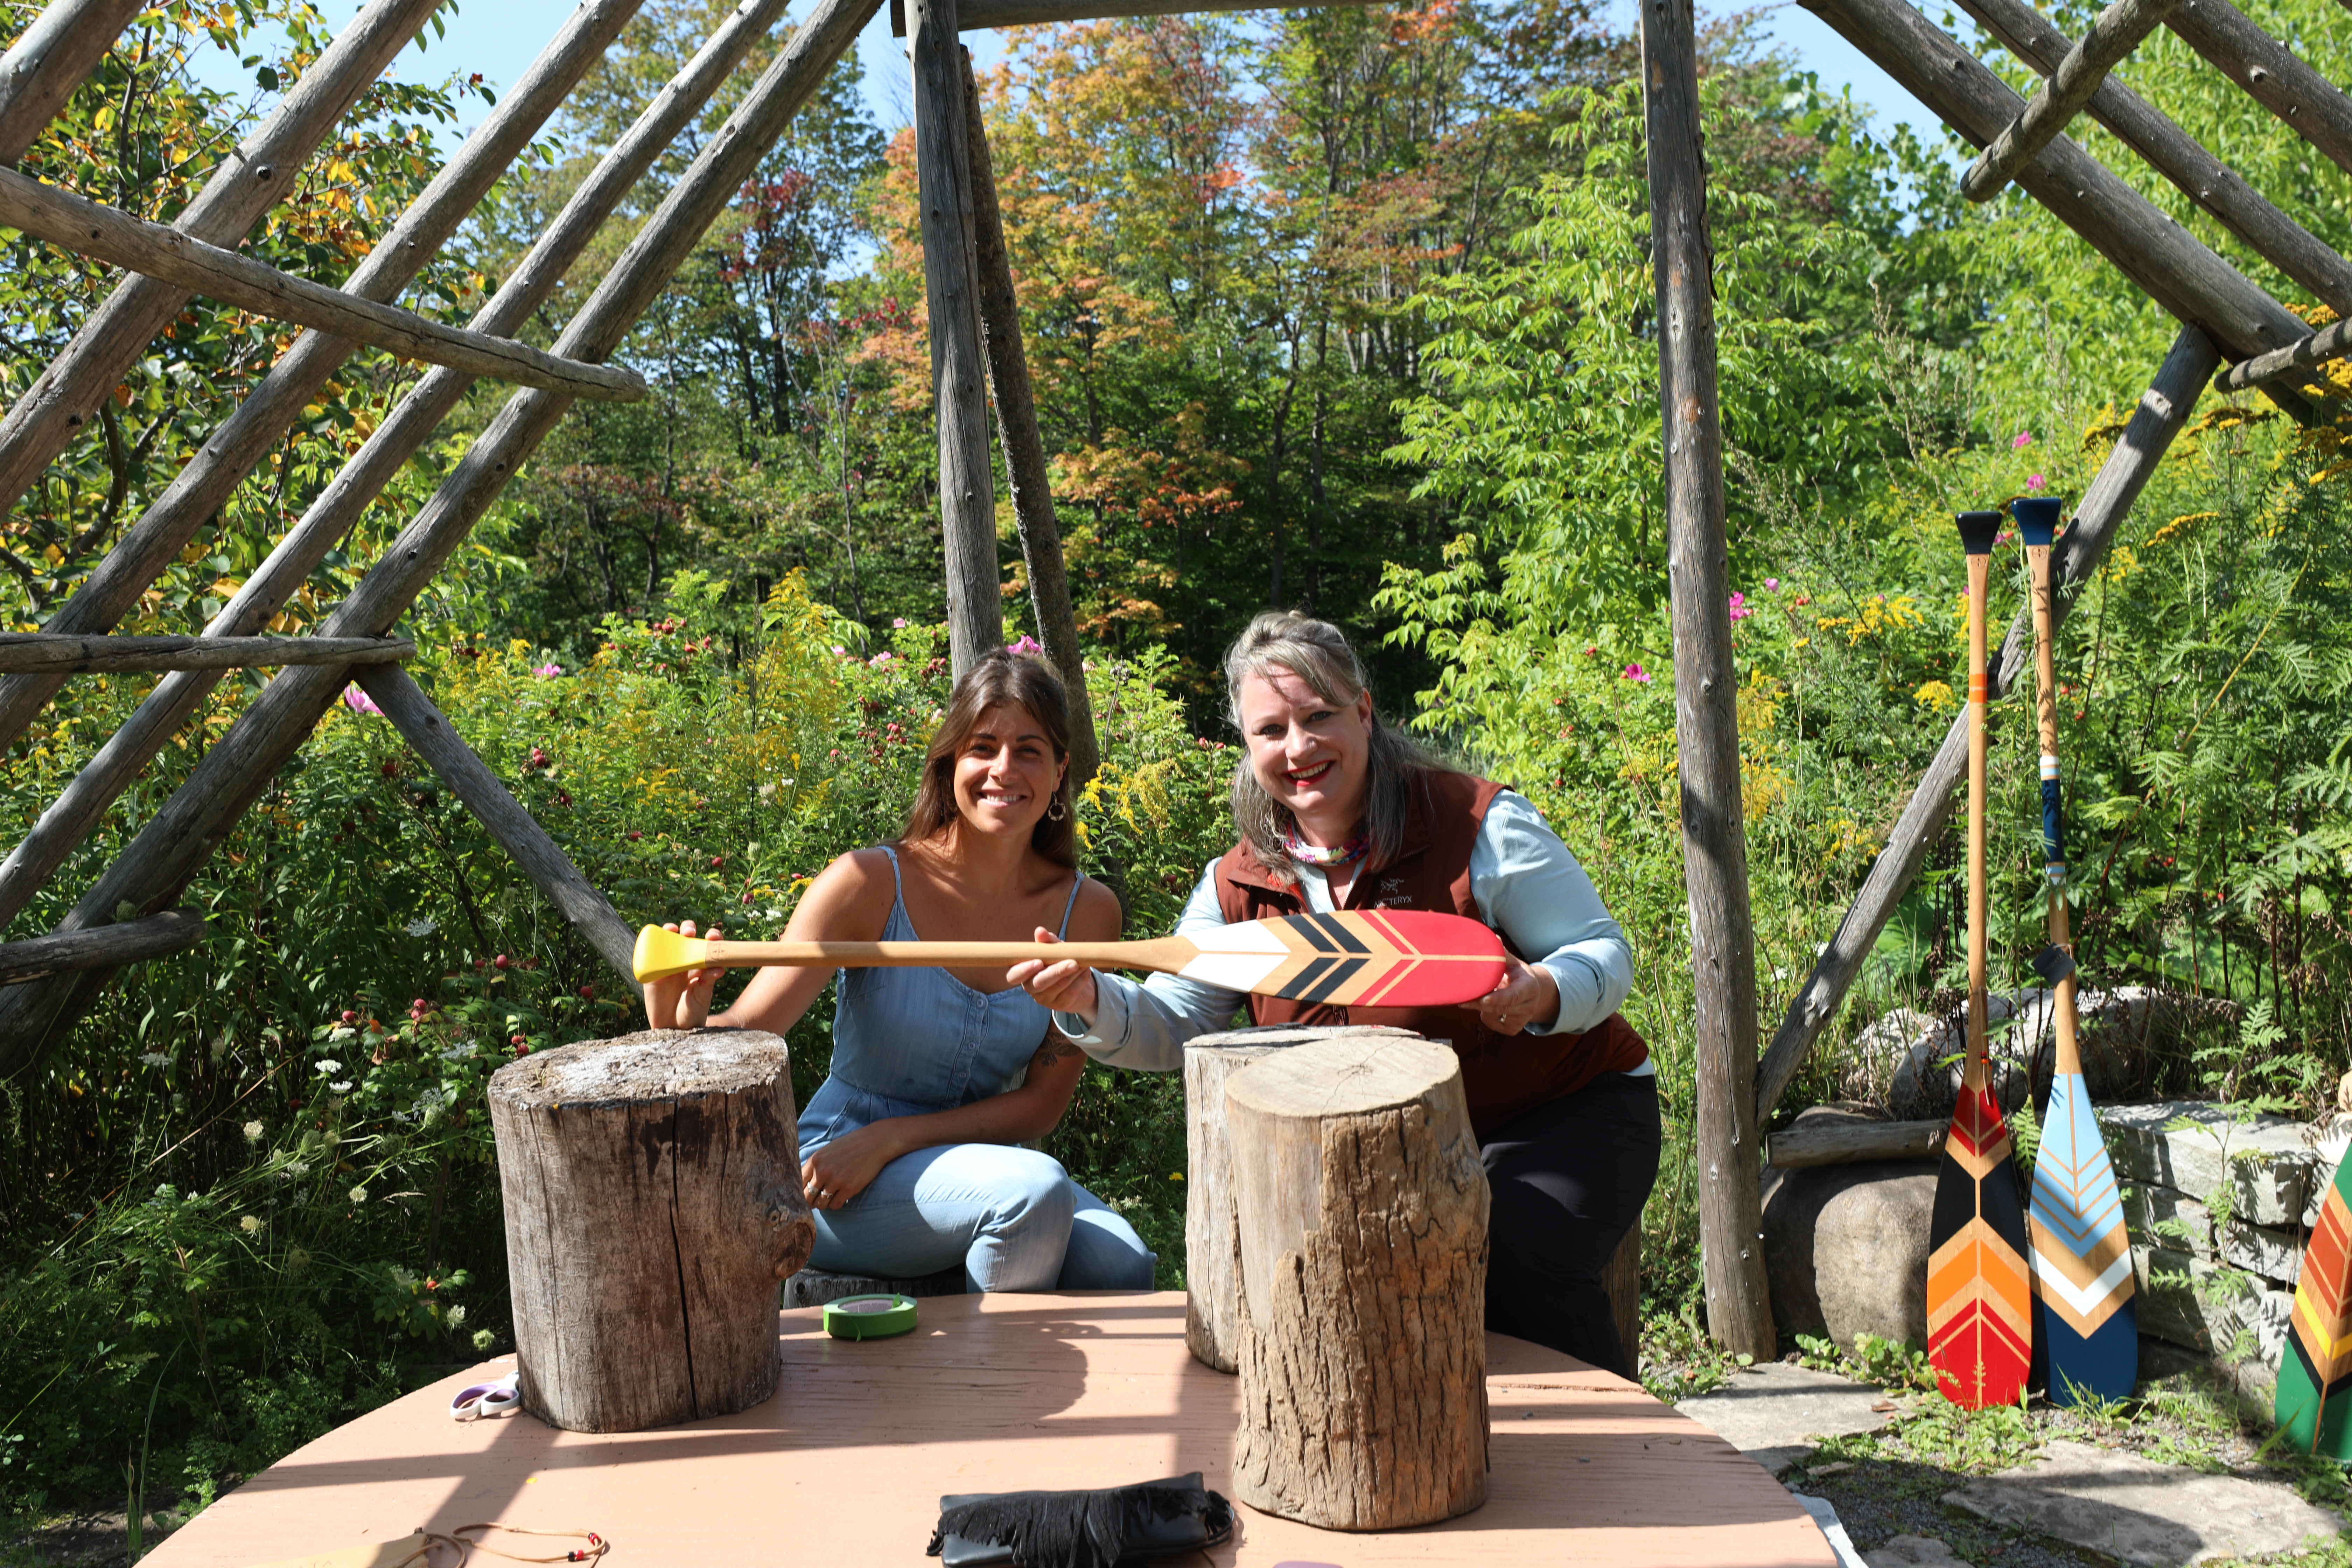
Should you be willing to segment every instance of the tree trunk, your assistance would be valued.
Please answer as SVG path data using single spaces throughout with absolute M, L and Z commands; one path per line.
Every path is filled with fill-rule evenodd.
M 1375 1531 L 1434 1522 L 1475 1510 L 1486 1500 L 1487 1420 L 1484 1318 L 1489 1195 L 1454 1052 L 1420 1039 L 1352 1037 L 1298 1045 L 1232 1077 L 1225 1092 L 1242 1274 L 1238 1353 L 1242 1415 L 1232 1464 L 1236 1495 L 1253 1508 L 1325 1528 Z
M 1251 1027 L 1199 1036 L 1186 1043 L 1184 1074 L 1187 1117 L 1186 1342 L 1194 1358 L 1224 1373 L 1236 1372 L 1240 1279 L 1239 1233 L 1234 1211 L 1225 1090 L 1228 1079 L 1257 1059 L 1288 1047 L 1336 1037 L 1409 1036 L 1411 1032 L 1384 1026 L 1278 1026 Z
M 800 1179 L 793 1100 L 784 1040 L 758 1031 L 644 1032 L 530 1056 L 501 1068 L 491 1080 L 489 1100 L 503 1188 L 522 1403 L 551 1426 L 575 1431 L 627 1432 L 740 1411 L 766 1400 L 778 1386 L 777 1286 L 807 1260 L 815 1235 Z

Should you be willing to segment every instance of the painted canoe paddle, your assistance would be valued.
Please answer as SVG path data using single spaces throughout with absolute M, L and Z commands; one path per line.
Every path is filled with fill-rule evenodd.
M 1476 921 L 1444 913 L 1385 910 L 1270 918 L 1157 939 L 1103 942 L 746 942 L 687 938 L 649 924 L 639 931 L 633 961 L 641 982 L 700 967 L 920 967 L 1015 963 L 1032 959 L 1076 960 L 1094 965 L 1171 973 L 1230 990 L 1341 1005 L 1400 1007 L 1455 1005 L 1475 1000 L 1494 989 L 1504 973 L 1504 950 L 1499 935 Z
M 2058 741 L 2051 552 L 2061 502 L 2052 498 L 2025 498 L 2011 503 L 2031 570 L 2049 945 L 2034 963 L 2054 993 L 2056 1058 L 2027 1202 L 2030 1259 L 2051 1400 L 2061 1405 L 2126 1398 L 2137 1384 L 2137 1335 L 2133 1263 L 2118 1187 L 2083 1076 L 2066 887 Z
M 1958 514 L 1969 572 L 1969 973 L 1967 1054 L 1962 1084 L 1941 1159 L 1931 1225 L 1926 1296 L 1929 1361 L 1947 1399 L 1969 1409 L 2018 1402 L 2031 1368 L 2032 1310 L 2023 1208 L 2004 1116 L 1990 1090 L 1987 1029 L 1986 708 L 1987 688 L 1985 613 L 1990 552 L 2004 516 L 1996 510 Z
M 2352 1460 L 2352 1151 L 2347 1151 L 2325 1194 L 2300 1272 L 2274 1395 L 2274 1416 L 2286 1443 L 2297 1449 L 2344 1463 Z

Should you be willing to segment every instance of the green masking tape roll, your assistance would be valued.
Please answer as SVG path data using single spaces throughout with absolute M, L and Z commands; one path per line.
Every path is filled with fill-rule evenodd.
M 824 1310 L 824 1326 L 832 1337 L 856 1340 L 889 1337 L 911 1331 L 917 1327 L 918 1312 L 916 1300 L 903 1295 L 870 1294 L 847 1297 L 827 1304 Z

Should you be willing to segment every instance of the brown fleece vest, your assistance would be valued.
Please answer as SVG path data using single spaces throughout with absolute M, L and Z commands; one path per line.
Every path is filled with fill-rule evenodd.
M 1646 1043 L 1619 1014 L 1580 1035 L 1499 1035 L 1486 1028 L 1475 1009 L 1465 1007 L 1353 1008 L 1255 995 L 1248 1000 L 1255 1024 L 1390 1025 L 1450 1042 L 1460 1058 L 1470 1116 L 1482 1138 L 1525 1110 L 1579 1090 L 1602 1072 L 1630 1070 L 1647 1059 Z M 1486 809 L 1504 786 L 1460 773 L 1413 773 L 1402 847 L 1393 862 L 1359 874 L 1341 909 L 1410 908 L 1480 918 L 1471 890 L 1470 858 Z M 1306 912 L 1301 889 L 1275 876 L 1244 841 L 1223 856 L 1215 871 L 1219 905 L 1227 922 Z

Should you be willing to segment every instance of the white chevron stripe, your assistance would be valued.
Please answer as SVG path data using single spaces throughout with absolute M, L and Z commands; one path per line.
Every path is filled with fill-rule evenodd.
M 1273 953 L 1203 952 L 1178 971 L 1181 978 L 1235 991 L 1249 991 L 1257 982 L 1278 967 L 1291 956 L 1286 949 Z
M 2033 1260 L 2035 1279 L 2044 1292 L 2061 1298 L 2072 1307 L 2077 1315 L 2087 1316 L 2092 1310 L 2105 1300 L 2118 1282 L 2132 1274 L 2132 1259 L 2127 1251 L 2090 1284 L 2078 1289 L 2056 1268 L 2043 1266 L 2038 1255 Z

